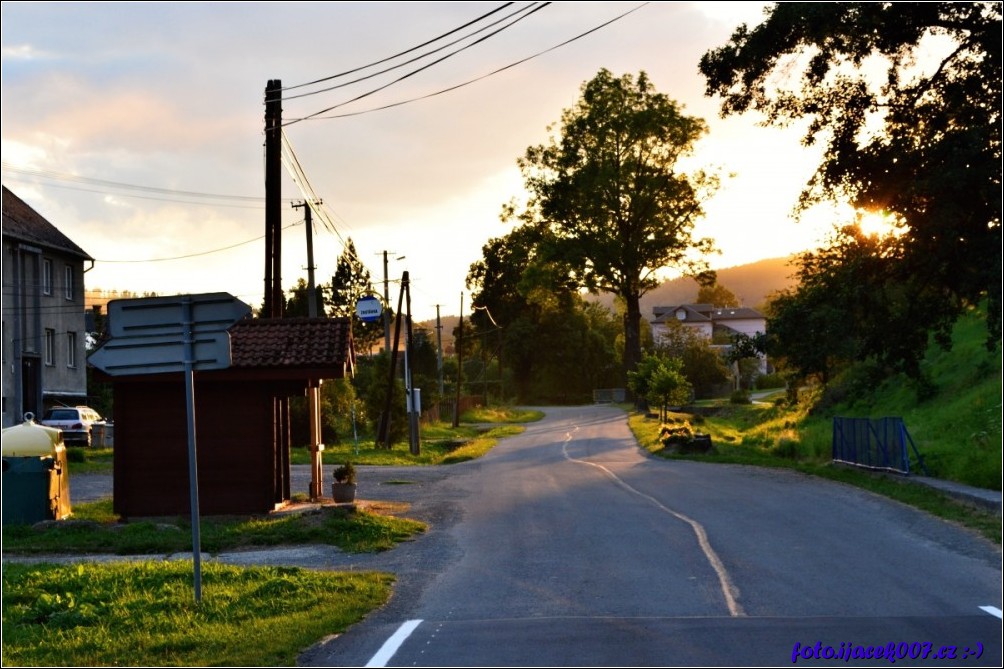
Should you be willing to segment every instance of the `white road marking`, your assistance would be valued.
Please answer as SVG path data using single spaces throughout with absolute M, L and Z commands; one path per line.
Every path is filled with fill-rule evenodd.
M 723 564 L 711 546 L 705 530 L 701 524 L 685 515 L 671 509 L 665 506 L 653 497 L 639 491 L 626 483 L 605 467 L 596 463 L 571 457 L 567 450 L 567 445 L 572 439 L 572 432 L 568 432 L 562 447 L 564 457 L 570 461 L 588 465 L 601 470 L 616 483 L 634 494 L 647 500 L 661 510 L 690 525 L 696 536 L 699 544 L 709 563 L 717 575 L 730 615 L 735 616 L 746 616 L 738 601 L 739 591 L 731 580 Z M 579 430 L 577 425 L 573 431 Z
M 999 619 L 1004 618 L 1004 613 L 1001 609 L 991 606 L 980 606 L 979 608 L 989 614 Z
M 423 621 L 421 620 L 409 620 L 402 624 L 398 629 L 383 645 L 380 649 L 364 667 L 385 667 L 402 644 Z

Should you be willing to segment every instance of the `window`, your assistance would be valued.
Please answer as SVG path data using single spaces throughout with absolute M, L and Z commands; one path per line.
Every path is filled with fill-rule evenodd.
M 65 298 L 71 301 L 74 297 L 74 273 L 72 265 L 67 264 L 65 267 Z
M 50 366 L 54 364 L 55 336 L 55 330 L 46 328 L 44 332 L 44 364 Z
M 66 337 L 67 343 L 67 352 L 66 357 L 67 363 L 67 367 L 74 368 L 76 367 L 76 357 L 77 337 L 75 332 L 68 332 Z
M 43 259 L 42 264 L 42 294 L 47 295 L 52 295 L 52 261 L 49 259 Z

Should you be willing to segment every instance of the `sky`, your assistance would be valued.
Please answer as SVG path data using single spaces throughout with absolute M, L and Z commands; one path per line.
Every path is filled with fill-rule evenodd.
M 86 289 L 173 294 L 227 292 L 254 306 L 261 305 L 264 273 L 264 90 L 269 80 L 282 81 L 284 135 L 310 190 L 292 168 L 283 170 L 282 285 L 288 289 L 307 276 L 305 209 L 292 206 L 312 194 L 323 201 L 313 229 L 315 281 L 327 284 L 350 238 L 380 293 L 384 287 L 383 253 L 388 252 L 391 306 L 396 306 L 401 272 L 409 272 L 413 318 L 425 320 L 470 309 L 465 277 L 487 241 L 513 229 L 499 219 L 503 205 L 524 193 L 516 159 L 556 134 L 562 111 L 575 105 L 582 85 L 605 67 L 616 75 L 646 73 L 656 88 L 710 127 L 690 160 L 693 165 L 732 175 L 708 202 L 695 233 L 714 238 L 721 253 L 708 259 L 720 269 L 816 247 L 833 225 L 832 216 L 791 217 L 798 195 L 819 161 L 818 153 L 804 147 L 797 131 L 763 127 L 756 115 L 720 119 L 718 100 L 708 97 L 697 64 L 706 51 L 724 45 L 738 24 L 760 22 L 763 4 L 748 2 L 518 2 L 438 41 L 354 74 L 327 79 L 418 47 L 505 5 L 500 2 L 290 2 L 2 3 L 2 71 L 0 77 L 3 183 L 97 260 L 85 276 Z M 471 32 L 521 9 L 519 14 L 472 37 Z M 471 43 L 508 23 L 512 25 L 477 44 Z

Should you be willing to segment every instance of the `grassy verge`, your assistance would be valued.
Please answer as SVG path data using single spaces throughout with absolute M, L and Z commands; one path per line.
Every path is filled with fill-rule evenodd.
M 977 531 L 998 545 L 1002 544 L 1002 523 L 999 515 L 963 504 L 933 489 L 909 483 L 892 475 L 885 475 L 834 465 L 829 459 L 829 432 L 823 433 L 817 423 L 811 422 L 806 429 L 800 429 L 799 417 L 805 417 L 805 409 L 787 410 L 781 407 L 752 405 L 729 407 L 718 416 L 704 418 L 687 414 L 672 414 L 673 419 L 693 421 L 695 430 L 711 434 L 714 447 L 712 453 L 683 455 L 667 451 L 659 441 L 660 421 L 637 413 L 630 413 L 628 422 L 640 446 L 659 457 L 792 469 L 807 474 L 860 487 L 921 509 L 944 519 L 958 523 Z
M 393 578 L 390 574 L 359 572 L 345 573 L 269 567 L 236 567 L 207 562 L 202 569 L 202 602 L 194 602 L 191 564 L 181 561 L 66 566 L 5 564 L 3 569 L 2 638 L 4 666 L 293 666 L 301 650 L 331 634 L 342 632 L 389 599 Z
M 496 407 L 487 407 L 470 410 L 462 415 L 460 425 L 455 428 L 449 423 L 439 422 L 423 425 L 420 431 L 421 441 L 420 454 L 411 455 L 407 442 L 394 445 L 391 449 L 376 448 L 372 435 L 359 439 L 358 443 L 351 441 L 326 446 L 322 454 L 322 463 L 333 465 L 348 462 L 359 465 L 406 466 L 423 466 L 452 464 L 478 458 L 494 446 L 498 439 L 521 433 L 524 428 L 518 424 L 540 420 L 543 416 L 543 412 Z M 291 448 L 291 464 L 310 464 L 310 452 L 304 447 Z
M 210 553 L 260 546 L 311 544 L 334 545 L 348 552 L 360 553 L 384 551 L 425 531 L 425 523 L 385 513 L 399 510 L 376 503 L 371 509 L 361 508 L 355 511 L 329 506 L 308 512 L 278 516 L 250 517 L 229 517 L 207 516 L 200 519 L 200 538 L 202 549 Z M 3 526 L 3 549 L 5 554 L 107 553 L 125 555 L 162 554 L 192 551 L 191 527 L 187 518 L 144 520 L 121 523 L 112 510 L 111 499 L 96 502 L 75 504 L 73 519 L 34 526 L 22 525 Z

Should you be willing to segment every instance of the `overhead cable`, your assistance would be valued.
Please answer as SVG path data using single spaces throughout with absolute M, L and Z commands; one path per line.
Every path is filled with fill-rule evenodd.
M 539 3 L 534 2 L 503 17 L 469 34 L 447 43 L 431 51 L 419 55 L 411 59 L 371 74 L 329 87 L 296 95 L 282 97 L 283 101 L 287 101 L 310 96 L 346 87 L 378 76 L 409 65 L 464 41 L 512 17 L 525 12 Z M 456 51 L 453 55 L 473 46 L 479 42 L 476 42 Z M 503 30 L 518 22 L 514 21 L 501 29 Z
M 321 115 L 341 105 L 317 113 L 309 116 L 289 120 L 282 125 L 290 125 L 301 121 L 334 119 L 351 117 L 392 108 L 434 97 L 456 90 L 495 75 L 565 46 L 591 34 L 637 11 L 650 3 L 646 2 L 634 8 L 568 40 L 509 64 L 486 74 L 456 85 L 421 96 L 389 104 L 358 111 L 331 115 Z
M 443 56 L 386 84 L 338 104 L 319 111 L 307 116 L 291 120 L 282 124 L 284 126 L 291 125 L 297 122 L 311 119 L 357 101 L 374 94 L 413 76 L 489 39 L 518 22 L 549 6 L 549 2 L 534 8 L 530 11 L 497 30 L 482 37 L 472 43 Z
M 312 81 L 282 88 L 282 91 L 292 90 L 321 83 L 352 74 L 384 63 L 434 43 L 457 32 L 477 23 L 509 6 L 513 2 L 508 2 L 495 9 L 473 20 L 450 31 L 416 46 L 393 55 L 363 66 L 358 67 L 333 75 Z

